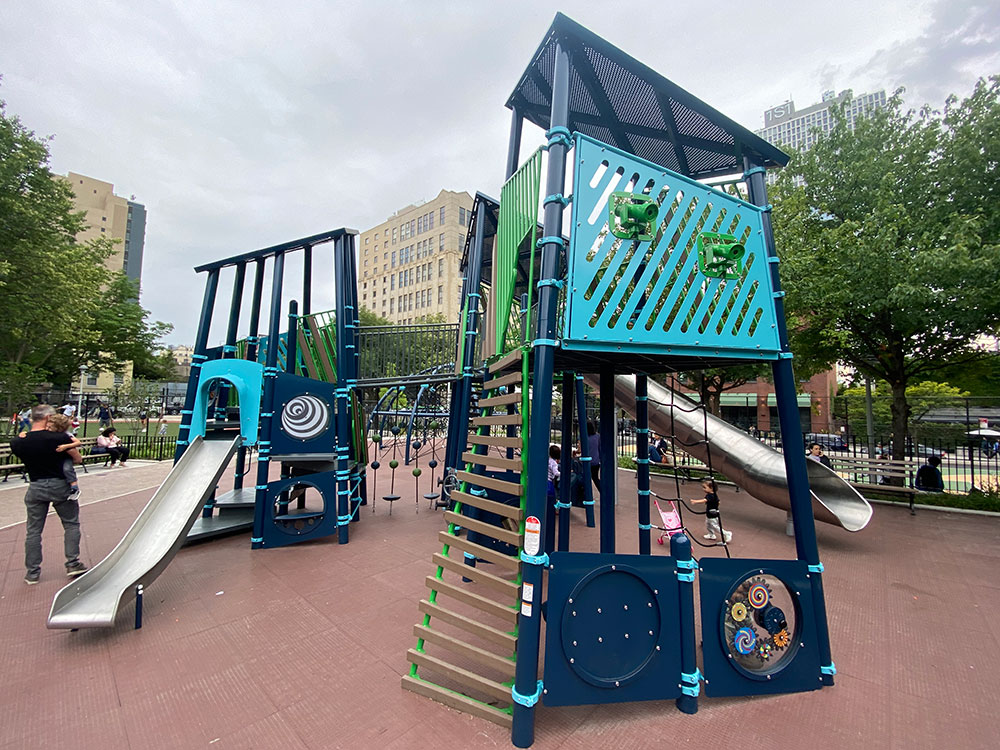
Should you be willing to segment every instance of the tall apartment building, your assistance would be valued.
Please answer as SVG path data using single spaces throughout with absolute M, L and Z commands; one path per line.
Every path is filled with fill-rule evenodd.
M 818 137 L 816 129 L 823 135 L 828 133 L 833 123 L 831 111 L 834 107 L 843 107 L 848 125 L 852 128 L 859 117 L 863 117 L 874 110 L 886 106 L 886 95 L 884 90 L 849 98 L 847 90 L 836 95 L 832 90 L 824 92 L 821 102 L 797 111 L 791 100 L 764 112 L 764 128 L 754 133 L 775 145 L 802 150 L 810 148 Z
M 358 264 L 360 306 L 396 324 L 413 324 L 439 314 L 445 322 L 457 322 L 459 318 L 459 298 L 461 287 L 459 267 L 473 200 L 468 193 L 443 190 L 429 202 L 417 203 L 398 210 L 384 222 L 361 233 L 359 237 Z
M 77 239 L 83 241 L 102 236 L 120 240 L 113 255 L 107 260 L 106 265 L 113 270 L 123 271 L 131 280 L 140 281 L 143 255 L 146 218 L 146 211 L 143 205 L 116 195 L 113 184 L 71 172 L 66 177 L 73 190 L 76 210 L 85 212 L 87 228 L 78 235 Z
M 75 209 L 85 213 L 86 228 L 76 236 L 80 242 L 103 236 L 118 240 L 114 253 L 105 262 L 108 268 L 125 273 L 129 278 L 139 282 L 141 277 L 146 218 L 146 211 L 143 205 L 114 194 L 113 184 L 71 172 L 65 178 L 73 189 Z M 95 372 L 81 372 L 80 387 L 84 392 L 105 393 L 131 380 L 132 366 L 130 361 L 119 373 Z

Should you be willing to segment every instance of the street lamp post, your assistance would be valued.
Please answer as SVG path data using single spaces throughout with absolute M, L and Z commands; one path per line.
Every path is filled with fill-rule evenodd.
M 76 416 L 78 423 L 82 419 L 83 407 L 83 398 L 85 378 L 87 369 L 86 365 L 79 365 L 80 381 L 80 388 L 78 396 L 78 400 Z

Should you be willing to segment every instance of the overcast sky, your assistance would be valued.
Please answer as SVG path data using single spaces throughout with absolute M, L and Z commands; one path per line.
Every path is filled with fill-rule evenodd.
M 792 97 L 799 109 L 818 101 L 823 90 L 852 88 L 856 93 L 906 86 L 908 105 L 941 105 L 947 93 L 968 96 L 977 77 L 1000 72 L 1000 3 L 914 0 L 715 3 L 652 2 L 641 4 L 536 0 L 365 2 L 287 0 L 282 4 L 227 1 L 102 1 L 3 0 L 0 6 L 0 98 L 38 135 L 53 135 L 51 166 L 56 173 L 74 171 L 111 182 L 119 195 L 136 197 L 148 210 L 141 300 L 155 318 L 175 324 L 168 343 L 193 343 L 204 279 L 191 270 L 197 264 L 339 227 L 369 228 L 409 203 L 433 198 L 442 188 L 499 195 L 510 117 L 503 105 L 557 11 L 563 12 L 750 129 L 761 128 L 763 111 Z M 333 305 L 329 284 L 317 294 L 314 310 Z

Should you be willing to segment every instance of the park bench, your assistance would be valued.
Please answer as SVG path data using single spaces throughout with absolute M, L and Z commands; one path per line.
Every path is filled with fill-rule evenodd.
M 13 455 L 9 443 L 2 443 L 0 446 L 0 471 L 4 471 L 4 477 L 3 482 L 6 482 L 11 473 L 19 473 L 26 482 L 27 478 L 24 464 L 19 462 L 16 456 Z
M 912 486 L 916 473 L 924 461 L 915 459 L 893 460 L 879 457 L 830 455 L 833 467 L 839 474 L 845 475 L 851 485 L 862 492 L 867 491 L 874 494 L 895 495 L 908 499 L 911 514 L 915 514 L 915 500 L 918 495 L 926 494 Z
M 93 452 L 97 447 L 97 436 L 81 438 L 81 445 L 78 449 L 81 455 L 83 461 L 82 466 L 84 473 L 87 473 L 87 463 L 101 463 L 106 467 L 110 460 L 110 454 L 105 451 Z

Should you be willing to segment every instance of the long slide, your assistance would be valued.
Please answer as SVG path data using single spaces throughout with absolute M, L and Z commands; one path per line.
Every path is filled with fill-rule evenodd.
M 118 545 L 100 563 L 56 593 L 47 622 L 48 628 L 112 627 L 121 605 L 134 598 L 137 585 L 148 586 L 165 569 L 184 541 L 189 530 L 238 447 L 242 438 L 231 441 L 206 440 L 199 436 L 194 439 Z
M 652 431 L 668 436 L 675 435 L 677 447 L 706 463 L 711 459 L 712 467 L 763 503 L 786 511 L 790 508 L 786 473 L 783 455 L 739 429 L 701 409 L 697 403 L 648 378 L 649 425 Z M 865 528 L 872 516 L 872 507 L 852 486 L 832 470 L 816 461 L 806 461 L 815 520 L 840 526 L 852 532 Z M 635 417 L 635 375 L 616 375 L 615 380 L 615 399 L 621 407 Z M 593 386 L 599 386 L 595 376 L 587 376 L 586 381 Z

